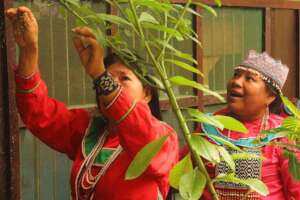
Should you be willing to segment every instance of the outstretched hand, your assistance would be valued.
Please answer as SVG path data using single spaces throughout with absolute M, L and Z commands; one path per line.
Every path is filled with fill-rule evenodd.
M 38 24 L 33 14 L 29 8 L 23 6 L 16 8 L 11 8 L 6 10 L 5 13 L 8 18 L 12 24 L 14 37 L 15 41 L 19 47 L 20 51 L 19 58 L 19 66 L 17 70 L 17 74 L 23 77 L 27 77 L 30 76 L 37 71 L 38 67 Z
M 105 71 L 103 60 L 104 54 L 103 49 L 99 43 L 97 41 L 95 36 L 90 28 L 86 27 L 78 27 L 71 30 L 75 33 L 76 33 L 76 36 L 74 36 L 73 41 L 75 47 L 80 57 L 81 61 L 81 62 L 85 68 L 86 72 L 94 79 L 98 77 L 100 75 Z
M 13 26 L 13 32 L 15 40 L 18 45 L 21 49 L 24 49 L 29 50 L 33 48 L 37 48 L 38 44 L 38 26 L 37 22 L 30 9 L 26 7 L 22 6 L 22 7 L 8 9 L 5 13 L 8 18 L 11 22 Z

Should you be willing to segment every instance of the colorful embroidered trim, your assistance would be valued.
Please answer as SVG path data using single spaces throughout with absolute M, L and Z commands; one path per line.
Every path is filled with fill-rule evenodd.
M 114 123 L 118 124 L 121 123 L 132 111 L 136 105 L 137 102 L 134 100 L 132 104 L 125 114 L 118 120 Z
M 41 79 L 33 88 L 25 90 L 17 89 L 16 91 L 17 93 L 28 94 L 33 92 L 40 86 L 41 82 Z
M 269 134 L 266 136 L 260 139 L 261 142 L 260 143 L 256 143 L 254 142 L 258 139 L 256 137 L 252 137 L 237 139 L 238 140 L 229 138 L 224 135 L 215 127 L 211 125 L 207 124 L 201 123 L 201 127 L 203 131 L 206 135 L 208 137 L 217 144 L 227 146 L 220 141 L 218 141 L 214 138 L 209 136 L 211 136 L 211 135 L 219 137 L 228 141 L 236 145 L 237 146 L 245 147 L 249 148 L 260 147 L 264 146 L 265 144 L 275 139 L 283 137 L 283 136 L 278 135 L 274 134 Z

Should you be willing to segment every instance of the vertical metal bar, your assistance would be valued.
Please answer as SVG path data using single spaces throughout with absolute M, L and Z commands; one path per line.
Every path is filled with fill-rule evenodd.
M 296 68 L 298 73 L 297 82 L 298 83 L 297 86 L 297 98 L 300 98 L 300 9 L 298 9 L 297 12 L 297 35 L 296 37 L 298 41 L 297 42 L 297 52 L 298 58 L 296 64 L 297 62 Z
M 198 61 L 198 65 L 197 67 L 202 73 L 203 69 L 203 48 L 196 44 L 195 43 L 196 60 Z M 203 35 L 202 22 L 202 18 L 201 18 L 197 16 L 195 20 L 195 30 L 201 43 L 203 44 Z M 202 92 L 199 90 L 197 90 L 198 104 L 197 102 L 198 108 L 198 109 L 203 110 L 204 106 L 203 99 L 203 92 Z M 197 76 L 197 81 L 201 83 L 203 83 L 203 78 L 199 76 Z M 201 8 L 197 6 L 196 8 L 196 12 L 201 13 Z
M 226 21 L 225 16 L 225 11 L 226 13 L 225 9 L 223 9 L 219 12 L 221 12 L 222 23 L 223 39 L 223 43 L 222 47 L 223 46 L 222 50 L 223 52 L 222 51 L 223 61 L 223 79 L 224 83 L 223 81 L 224 88 L 222 88 L 222 91 L 226 89 L 226 84 L 227 86 L 226 79 L 226 53 L 227 53 L 225 48 L 226 42 L 225 31 L 226 33 L 225 22 L 226 24 L 225 19 Z M 218 92 L 220 92 L 219 90 Z
M 67 74 L 67 78 L 66 76 L 67 80 L 67 105 L 70 105 L 70 86 L 71 88 L 70 81 L 70 68 L 69 51 L 69 33 L 68 35 L 69 30 L 69 26 L 68 22 L 69 18 L 69 14 L 67 13 L 65 16 L 64 21 L 65 19 L 65 33 L 66 49 L 66 60 Z
M 15 47 L 11 35 L 12 35 L 11 28 L 5 20 L 4 11 L 6 8 L 11 7 L 12 1 L 10 0 L 6 0 L 4 1 L 0 1 L 0 68 L 0 164 L 0 199 L 11 200 L 16 200 L 20 199 L 20 188 L 19 184 L 20 180 L 19 169 L 19 148 L 18 125 L 18 121 L 16 107 L 14 99 L 15 94 L 13 76 L 11 67 L 15 61 Z
M 264 35 L 264 51 L 269 52 L 267 53 L 271 54 L 271 35 L 272 37 L 271 31 L 271 27 L 272 29 L 271 24 L 272 20 L 271 19 L 271 8 L 265 8 L 264 25 L 264 30 L 265 28 Z

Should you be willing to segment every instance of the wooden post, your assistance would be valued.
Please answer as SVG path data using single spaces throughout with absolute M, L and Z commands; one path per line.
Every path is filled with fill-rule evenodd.
M 15 63 L 15 50 L 11 35 L 10 28 L 6 26 L 7 22 L 5 19 L 4 12 L 5 8 L 11 6 L 12 0 L 2 0 L 0 3 L 0 199 L 11 200 L 20 200 L 20 192 L 19 159 L 18 124 L 16 108 L 14 98 L 14 84 L 12 71 L 10 67 Z
M 265 23 L 264 30 L 265 28 L 264 35 L 264 50 L 270 54 L 271 54 L 271 48 L 272 50 L 271 43 L 271 39 L 272 35 L 271 24 L 272 20 L 270 19 L 272 19 L 271 12 L 271 8 L 265 8 L 265 21 L 264 25 Z

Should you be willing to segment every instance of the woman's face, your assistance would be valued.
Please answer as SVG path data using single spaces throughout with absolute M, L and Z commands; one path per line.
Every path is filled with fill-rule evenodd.
M 123 90 L 131 96 L 131 98 L 139 102 L 149 103 L 152 97 L 152 96 L 151 92 L 149 88 L 142 85 L 142 83 L 134 73 L 127 67 L 123 64 L 119 63 L 115 63 L 115 64 L 110 65 L 107 70 L 112 75 L 113 79 L 119 83 L 123 88 Z
M 234 73 L 233 77 L 231 79 L 228 83 L 227 88 L 227 97 L 228 107 L 231 112 L 235 115 L 242 120 L 251 120 L 255 119 L 260 118 L 264 115 L 266 108 L 274 99 L 275 101 L 275 96 L 270 93 L 264 81 L 256 74 L 245 70 L 237 69 Z

